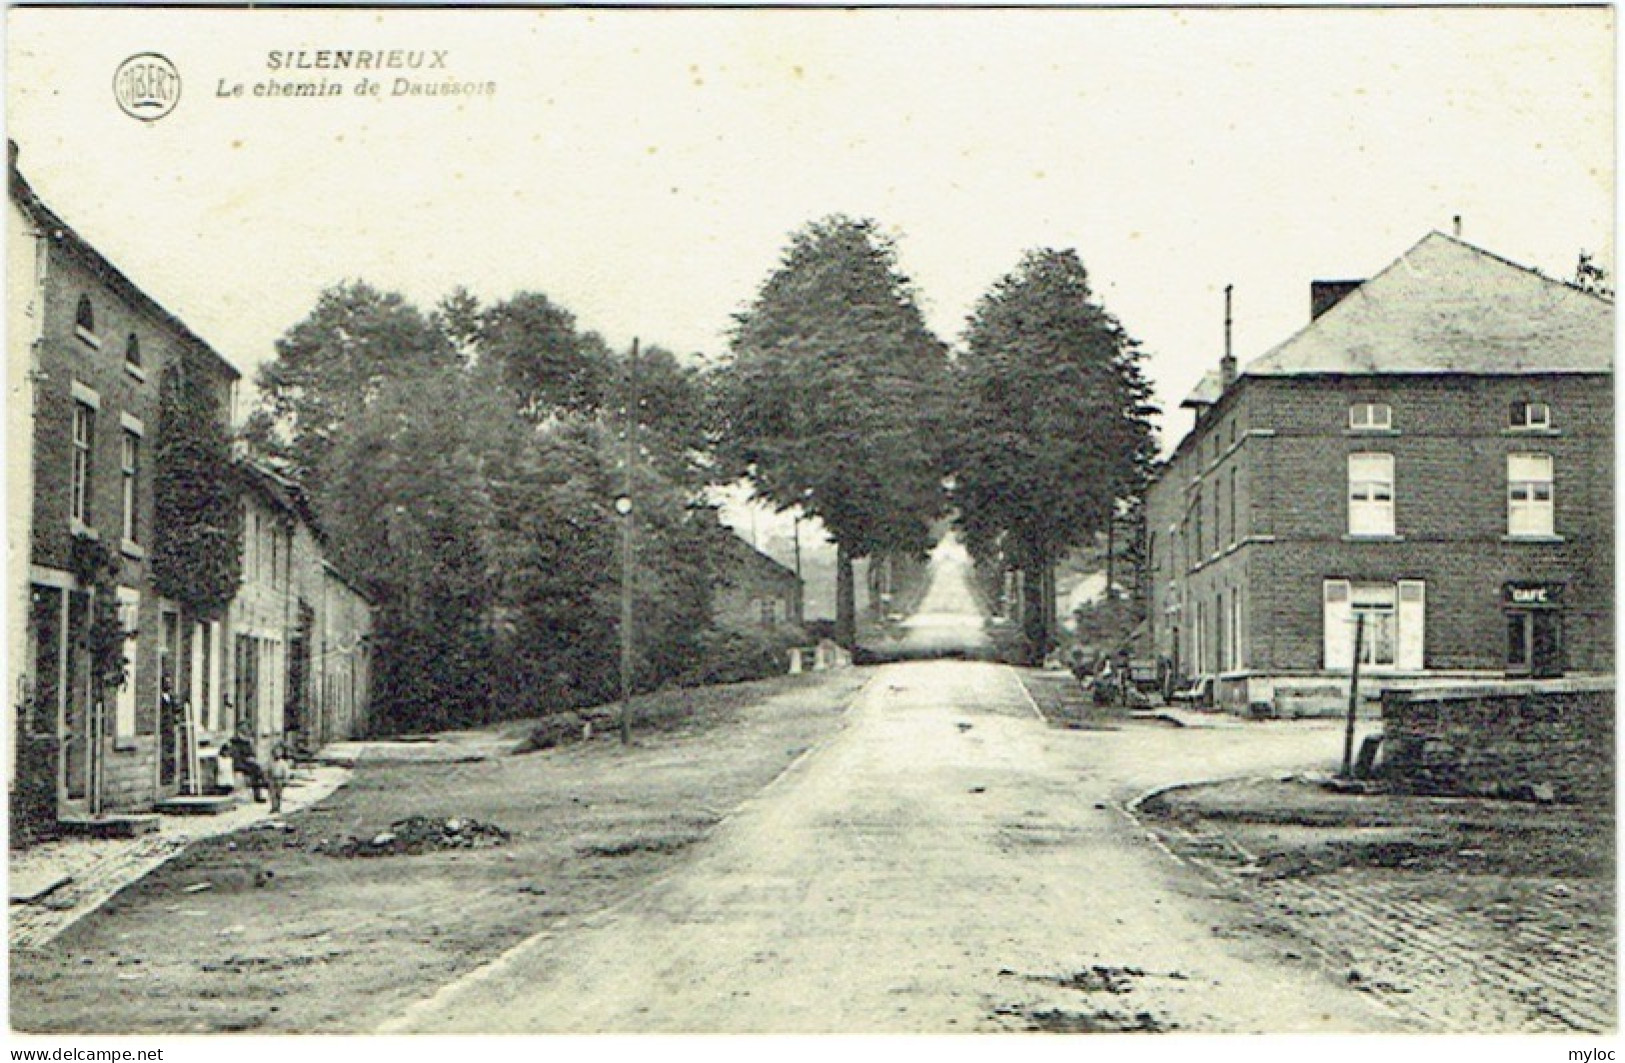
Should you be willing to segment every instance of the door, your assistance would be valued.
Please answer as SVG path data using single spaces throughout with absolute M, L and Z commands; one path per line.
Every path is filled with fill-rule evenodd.
M 95 812 L 92 801 L 99 749 L 96 719 L 91 693 L 89 647 L 90 595 L 82 591 L 68 591 L 66 597 L 60 654 L 62 690 L 57 730 L 61 743 L 61 774 L 59 778 L 59 804 L 63 812 L 82 814 Z
M 166 794 L 171 795 L 179 791 L 180 764 L 183 753 L 180 738 L 180 720 L 181 692 L 178 685 L 179 675 L 181 629 L 179 613 L 165 608 L 161 614 L 161 629 L 158 718 L 160 742 L 160 784 Z
M 1506 613 L 1508 629 L 1507 669 L 1508 675 L 1525 675 L 1535 678 L 1547 678 L 1560 676 L 1564 673 L 1562 627 L 1562 614 L 1559 610 L 1545 609 L 1511 610 Z

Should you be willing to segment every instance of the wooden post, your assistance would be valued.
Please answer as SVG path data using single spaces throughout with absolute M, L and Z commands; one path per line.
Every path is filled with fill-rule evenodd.
M 1341 778 L 1352 779 L 1352 763 L 1355 726 L 1359 695 L 1359 670 L 1363 647 L 1364 613 L 1356 612 L 1354 651 L 1341 772 Z

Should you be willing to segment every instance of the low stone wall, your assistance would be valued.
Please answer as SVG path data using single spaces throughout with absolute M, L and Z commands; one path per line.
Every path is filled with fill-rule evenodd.
M 1384 693 L 1382 703 L 1384 731 L 1381 774 L 1397 786 L 1424 792 L 1472 794 L 1612 806 L 1614 800 L 1615 686 L 1613 676 L 1432 690 L 1391 690 Z

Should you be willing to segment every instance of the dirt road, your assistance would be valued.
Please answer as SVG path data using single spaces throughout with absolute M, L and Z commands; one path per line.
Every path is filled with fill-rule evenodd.
M 918 608 L 902 625 L 902 637 L 894 650 L 906 656 L 927 656 L 951 649 L 972 654 L 987 647 L 989 643 L 971 583 L 973 569 L 969 555 L 954 533 L 950 532 L 935 546 L 930 559 L 928 572 L 929 586 Z
M 452 1031 L 944 1032 L 1000 1029 L 1277 1031 L 1394 1029 L 1396 1019 L 1329 971 L 1252 935 L 1220 933 L 1238 914 L 1201 878 L 1154 846 L 1116 804 L 1138 788 L 1163 781 L 1303 764 L 1314 729 L 1197 733 L 1136 728 L 1090 733 L 1047 729 L 1010 671 L 999 665 L 940 661 L 881 668 L 849 712 L 847 726 L 718 828 L 681 869 L 617 905 L 535 937 L 387 1024 L 389 1030 Z

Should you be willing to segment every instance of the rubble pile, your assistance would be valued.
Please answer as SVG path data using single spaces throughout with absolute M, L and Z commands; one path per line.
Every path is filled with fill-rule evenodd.
M 369 838 L 348 837 L 335 843 L 319 842 L 315 848 L 331 855 L 345 857 L 366 857 L 421 854 L 426 852 L 499 846 L 505 844 L 511 837 L 509 832 L 495 825 L 464 817 L 435 817 L 413 816 L 392 823 L 388 829 Z

